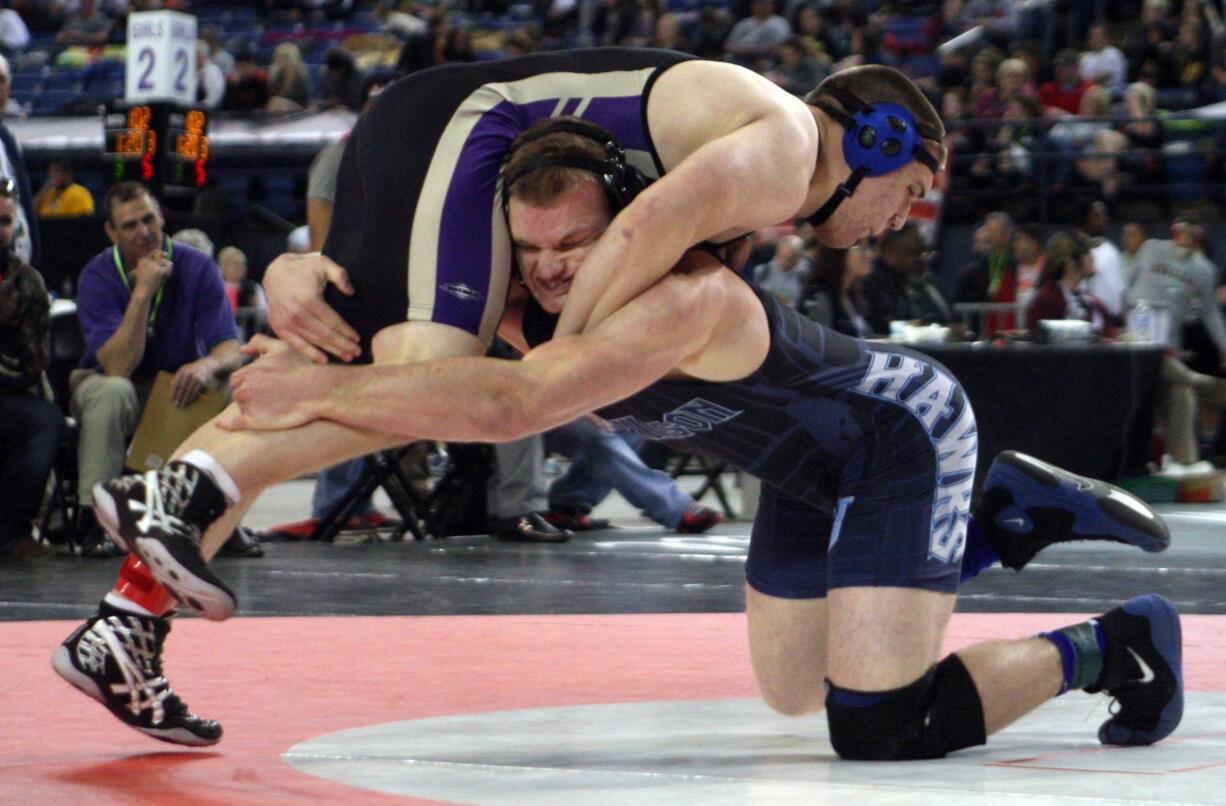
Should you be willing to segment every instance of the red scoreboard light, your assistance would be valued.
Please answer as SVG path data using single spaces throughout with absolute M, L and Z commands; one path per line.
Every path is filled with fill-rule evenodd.
M 207 179 L 207 164 L 209 159 L 208 118 L 205 110 L 183 107 L 168 103 L 149 103 L 130 106 L 117 106 L 105 111 L 103 121 L 104 133 L 103 156 L 110 168 L 107 177 L 109 183 L 132 180 L 158 185 L 184 187 L 202 187 Z

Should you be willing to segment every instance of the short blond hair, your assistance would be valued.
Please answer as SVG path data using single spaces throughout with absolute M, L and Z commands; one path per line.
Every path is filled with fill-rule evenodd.
M 996 73 L 996 79 L 999 84 L 1005 76 L 1013 75 L 1021 79 L 1024 84 L 1030 77 L 1030 70 L 1029 66 L 1023 59 L 1017 58 L 1008 58 L 1001 62 L 997 68 Z
M 183 245 L 197 249 L 212 258 L 214 254 L 214 245 L 210 238 L 201 230 L 193 228 L 178 231 L 172 235 L 172 241 Z
M 561 129 L 560 126 L 586 122 L 579 118 L 563 116 L 543 119 L 528 127 L 512 143 L 501 172 L 502 181 L 513 178 L 513 185 L 505 190 L 507 198 L 515 198 L 534 206 L 546 206 L 571 188 L 585 182 L 599 184 L 599 178 L 589 170 L 563 165 L 548 165 L 520 176 L 521 169 L 544 156 L 562 153 L 586 157 L 598 161 L 606 159 L 608 155 L 607 149 L 593 138 Z
M 241 259 L 246 262 L 246 254 L 242 250 L 235 246 L 231 245 L 223 248 L 217 255 L 217 261 L 219 265 L 224 264 L 236 259 Z
M 1151 85 L 1143 82 L 1134 82 L 1126 89 L 1125 96 L 1126 100 L 1134 98 L 1141 104 L 1143 109 L 1147 112 L 1151 112 L 1155 109 L 1157 96 L 1156 91 Z

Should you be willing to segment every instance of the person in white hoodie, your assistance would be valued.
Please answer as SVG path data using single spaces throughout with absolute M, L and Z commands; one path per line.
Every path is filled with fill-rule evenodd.
M 1092 242 L 1091 254 L 1094 264 L 1095 273 L 1085 282 L 1085 289 L 1103 302 L 1113 317 L 1121 318 L 1125 310 L 1124 299 L 1127 283 L 1124 273 L 1121 251 L 1107 236 L 1111 223 L 1110 211 L 1104 202 L 1096 199 L 1086 207 L 1081 224 L 1081 230 Z

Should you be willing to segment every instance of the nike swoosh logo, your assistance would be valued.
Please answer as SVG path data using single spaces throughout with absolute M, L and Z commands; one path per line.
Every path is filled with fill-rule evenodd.
M 1024 526 L 1026 522 L 1023 518 L 1010 518 L 1008 519 L 1004 519 L 1000 522 L 1004 525 L 1012 525 L 1020 527 Z
M 1143 684 L 1147 684 L 1154 680 L 1155 676 L 1153 669 L 1130 647 L 1126 647 L 1132 656 L 1141 670 L 1142 676 L 1135 681 Z

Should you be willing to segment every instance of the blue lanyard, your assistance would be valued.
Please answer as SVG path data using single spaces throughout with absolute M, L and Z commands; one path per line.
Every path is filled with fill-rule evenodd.
M 132 286 L 120 255 L 118 244 L 114 244 L 113 249 L 113 260 L 123 285 L 131 295 Z M 148 335 L 152 337 L 156 321 L 164 293 L 165 282 L 164 280 L 157 292 L 148 323 Z M 168 259 L 173 259 L 173 241 L 164 237 L 164 243 Z

